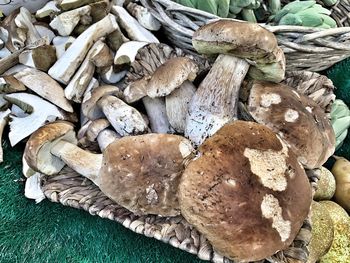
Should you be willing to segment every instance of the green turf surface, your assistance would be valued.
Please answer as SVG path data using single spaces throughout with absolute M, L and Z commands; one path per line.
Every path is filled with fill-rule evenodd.
M 0 165 L 0 263 L 40 263 L 44 262 L 59 263 L 71 262 L 76 263 L 119 263 L 124 262 L 129 263 L 181 263 L 197 263 L 204 262 L 192 255 L 181 251 L 159 241 L 136 234 L 117 223 L 109 220 L 93 216 L 83 211 L 67 207 L 45 200 L 38 205 L 24 197 L 24 182 L 21 178 L 21 161 L 22 147 L 11 149 L 7 147 L 4 149 L 5 155 L 5 162 Z

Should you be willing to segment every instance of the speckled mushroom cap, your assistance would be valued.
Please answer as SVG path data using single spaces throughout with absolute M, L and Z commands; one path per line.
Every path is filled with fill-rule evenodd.
M 274 34 L 255 23 L 243 22 L 228 20 L 217 20 L 217 21 L 209 23 L 196 30 L 191 41 L 194 47 L 200 54 L 228 54 L 236 57 L 249 59 L 261 63 L 271 63 L 276 62 L 276 50 L 278 47 L 277 40 Z
M 204 142 L 199 148 L 200 153 L 198 158 L 189 163 L 183 174 L 179 187 L 179 198 L 182 215 L 204 235 L 218 252 L 231 259 L 244 262 L 260 260 L 288 247 L 292 242 L 300 229 L 304 220 L 308 214 L 312 198 L 311 187 L 304 170 L 288 147 L 266 126 L 251 122 L 236 121 L 225 125 L 215 134 Z
M 306 168 L 311 169 L 318 168 L 323 165 L 330 156 L 334 153 L 335 147 L 335 136 L 330 122 L 325 112 L 310 98 L 297 92 L 291 88 L 285 85 L 259 81 L 254 81 L 249 84 L 250 92 L 247 108 L 250 113 L 257 122 L 266 125 L 279 135 L 291 148 L 298 157 L 298 159 Z
M 24 158 L 30 168 L 36 171 L 44 174 L 49 175 L 57 174 L 66 164 L 59 158 L 51 154 L 50 150 L 55 141 L 60 140 L 64 140 L 77 145 L 77 140 L 76 138 L 73 124 L 65 121 L 57 121 L 45 125 L 40 128 L 31 135 L 26 145 L 24 153 Z
M 99 185 L 101 190 L 110 198 L 134 213 L 139 215 L 150 214 L 154 214 L 162 216 L 174 216 L 180 214 L 177 194 L 179 181 L 184 169 L 185 162 L 191 154 L 193 150 L 190 142 L 183 137 L 175 135 L 165 134 L 145 134 L 147 135 L 131 136 L 125 137 L 109 145 L 103 153 L 103 162 L 99 178 Z
M 177 88 L 187 80 L 192 81 L 196 78 L 199 68 L 194 61 L 187 57 L 176 57 L 178 58 L 173 58 L 167 61 L 156 69 L 156 70 L 152 75 L 147 86 L 147 95 L 152 98 L 166 96 L 170 94 L 174 90 Z

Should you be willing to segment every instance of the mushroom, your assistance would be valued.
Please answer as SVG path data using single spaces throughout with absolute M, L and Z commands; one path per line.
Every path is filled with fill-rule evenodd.
M 17 9 L 4 19 L 1 24 L 1 34 L 2 38 L 6 44 L 7 49 L 13 52 L 17 51 L 25 47 L 26 44 L 25 44 L 27 36 L 26 35 L 26 31 L 22 28 L 18 28 L 18 27 L 15 22 L 15 20 L 16 16 L 20 13 L 20 9 Z
M 161 27 L 161 25 L 159 21 L 150 13 L 148 9 L 135 3 L 130 2 L 126 7 L 130 14 L 137 19 L 141 26 L 151 31 L 158 31 Z
M 43 71 L 48 71 L 49 69 L 56 61 L 57 60 L 55 47 L 50 45 L 44 45 L 37 47 L 30 50 L 26 50 L 22 52 L 19 56 L 19 63 Z
M 189 58 L 185 57 L 178 57 L 176 58 L 171 58 L 158 67 L 153 74 L 138 81 L 128 86 L 124 93 L 126 100 L 130 102 L 143 97 L 143 102 L 149 118 L 152 131 L 158 133 L 171 133 L 172 129 L 167 116 L 166 111 L 165 99 L 163 98 L 171 93 L 176 89 L 182 89 L 182 86 L 187 80 L 192 81 L 196 78 L 199 68 L 195 62 Z M 187 113 L 187 109 L 183 109 L 184 111 L 178 113 L 180 119 Z M 175 126 L 180 129 L 175 122 L 178 120 L 174 120 Z
M 299 164 L 296 157 L 284 142 L 266 126 L 251 122 L 236 121 L 225 125 L 199 147 L 199 156 L 188 164 L 182 176 L 178 193 L 181 211 L 185 219 L 205 236 L 218 253 L 235 261 L 244 262 L 258 261 L 271 256 L 276 252 L 288 248 L 295 238 L 308 214 L 312 199 L 311 187 L 303 167 Z
M 34 25 L 41 38 L 48 38 L 48 43 L 51 43 L 52 41 L 56 36 L 55 34 L 50 28 L 47 24 L 39 22 L 35 22 Z
M 299 162 L 309 169 L 320 168 L 335 151 L 335 135 L 329 119 L 324 111 L 311 98 L 299 93 L 286 85 L 260 81 L 252 81 L 245 88 L 250 90 L 247 105 L 247 110 L 256 121 L 267 126 L 280 136 L 290 147 L 298 157 Z
M 114 64 L 118 65 L 129 64 L 135 61 L 135 58 L 139 50 L 148 44 L 147 42 L 131 41 L 130 41 L 121 45 L 119 49 L 117 51 L 114 60 Z
M 44 18 L 50 16 L 50 17 L 56 14 L 61 12 L 61 10 L 56 6 L 56 2 L 54 1 L 50 1 L 46 3 L 42 8 L 37 10 L 35 16 L 38 18 Z
M 23 84 L 23 83 L 18 80 L 13 76 L 11 75 L 7 76 L 3 75 L 5 76 L 0 77 L 0 93 L 10 93 L 17 92 L 26 91 L 26 87 Z
M 280 54 L 275 35 L 255 23 L 241 22 L 230 20 L 219 20 L 208 24 L 200 28 L 195 32 L 192 40 L 194 48 L 200 53 L 209 55 L 214 54 L 220 54 L 217 58 L 209 73 L 202 82 L 199 87 L 191 102 L 187 118 L 185 135 L 198 146 L 208 137 L 212 135 L 225 124 L 229 122 L 237 119 L 237 107 L 239 90 L 250 65 L 247 61 L 253 61 L 258 64 L 267 64 L 276 62 L 276 53 Z M 269 76 L 269 80 L 281 81 L 284 76 L 284 72 L 278 72 L 277 76 L 273 78 Z
M 38 32 L 33 24 L 35 21 L 32 16 L 28 9 L 24 8 L 26 7 L 22 7 L 21 6 L 20 11 L 14 20 L 16 25 L 20 28 L 24 29 L 27 33 L 27 37 L 26 42 L 27 45 L 35 43 L 37 40 L 41 39 L 39 32 Z
M 78 70 L 75 74 L 72 79 L 67 86 L 65 90 L 65 95 L 67 99 L 72 100 L 77 103 L 81 103 L 84 93 L 90 82 L 92 78 L 95 71 L 95 66 L 101 67 L 110 65 L 113 63 L 112 60 L 113 58 L 107 45 L 100 40 L 99 39 L 92 47 Z
M 53 44 L 55 47 L 56 51 L 56 55 L 57 59 L 60 59 L 62 56 L 70 46 L 75 40 L 75 38 L 71 36 L 67 37 L 57 36 L 52 40 Z
M 91 26 L 79 36 L 57 62 L 51 67 L 49 71 L 49 75 L 55 79 L 67 85 L 73 75 L 90 48 L 93 44 L 95 42 L 102 37 L 107 35 L 117 29 L 118 25 L 114 16 L 110 14 L 104 18 Z
M 25 158 L 29 166 L 34 170 L 46 174 L 57 174 L 66 164 L 74 170 L 93 181 L 108 197 L 136 214 L 155 214 L 163 216 L 179 215 L 179 206 L 176 193 L 180 177 L 187 159 L 191 157 L 193 149 L 189 141 L 182 137 L 174 135 L 149 134 L 145 135 L 125 137 L 114 142 L 105 149 L 103 155 L 85 151 L 76 146 L 76 141 L 72 124 L 64 122 L 55 122 L 42 127 L 29 138 L 25 150 Z
M 65 97 L 63 88 L 54 80 L 46 73 L 33 68 L 28 68 L 24 70 L 15 74 L 14 77 L 23 83 L 27 87 L 42 97 L 64 110 L 68 112 L 73 112 L 73 108 L 69 101 Z
M 43 176 L 43 175 L 39 173 L 35 173 L 26 179 L 25 186 L 24 194 L 26 198 L 35 200 L 36 205 L 46 198 L 41 188 L 41 179 Z
M 59 1 L 58 5 L 61 9 L 65 11 L 75 9 L 80 7 L 86 5 L 100 1 L 102 0 L 61 0 L 63 1 Z
M 13 104 L 15 104 L 26 112 L 30 113 L 27 117 L 23 118 L 11 116 L 10 126 L 9 139 L 12 146 L 16 145 L 19 142 L 31 134 L 48 121 L 53 121 L 58 118 L 59 119 L 64 119 L 67 117 L 57 107 L 42 99 L 37 96 L 31 94 L 23 93 L 14 93 L 3 96 L 5 99 Z
M 62 36 L 69 36 L 82 18 L 83 17 L 90 14 L 91 8 L 90 6 L 84 6 L 79 8 L 70 11 L 64 12 L 55 17 L 50 23 L 50 27 L 54 29 Z
M 3 161 L 3 154 L 2 141 L 2 137 L 4 130 L 4 129 L 8 122 L 8 118 L 11 112 L 8 108 L 6 111 L 1 111 L 0 114 L 0 163 L 4 162 Z
M 99 75 L 104 83 L 109 84 L 115 84 L 122 80 L 126 75 L 127 74 L 127 70 L 123 70 L 121 71 L 117 70 L 117 73 L 115 70 L 113 65 L 105 67 L 104 67 L 99 70 Z
M 120 25 L 127 33 L 130 39 L 137 41 L 151 43 L 159 43 L 159 40 L 149 31 L 139 24 L 137 20 L 128 13 L 123 7 L 119 6 L 113 6 L 111 9 L 111 13 L 112 13 L 117 16 L 117 20 Z

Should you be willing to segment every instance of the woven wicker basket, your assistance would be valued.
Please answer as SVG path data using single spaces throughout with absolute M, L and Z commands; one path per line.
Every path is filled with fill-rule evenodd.
M 116 221 L 136 233 L 155 238 L 180 249 L 196 255 L 201 259 L 219 263 L 230 263 L 232 261 L 222 256 L 216 252 L 205 238 L 181 216 L 164 218 L 156 216 L 137 216 L 114 202 L 104 195 L 92 182 L 73 171 L 69 168 L 65 168 L 60 174 L 56 176 L 44 177 L 42 183 L 42 189 L 46 197 L 53 202 L 58 202 L 64 205 L 87 211 L 92 215 L 96 215 L 105 218 Z M 322 107 L 327 111 L 332 103 L 334 99 L 332 82 L 324 76 L 311 72 L 302 72 L 288 72 L 285 82 L 292 87 L 298 87 L 299 91 L 310 96 Z M 295 262 L 306 262 L 308 255 L 307 246 L 311 237 L 311 229 L 310 218 L 306 218 L 298 235 L 288 249 L 279 252 L 272 256 L 260 262 L 288 263 Z M 316 190 L 317 182 L 319 178 L 317 171 L 308 171 L 309 179 L 313 189 Z M 92 144 L 89 148 L 94 148 Z
M 350 56 L 350 27 L 342 27 L 331 29 L 310 28 L 297 26 L 273 26 L 265 24 L 260 24 L 276 35 L 279 44 L 284 51 L 287 59 L 287 70 L 291 71 L 298 70 L 321 71 Z M 192 36 L 195 30 L 209 21 L 215 19 L 220 18 L 209 13 L 186 7 L 175 3 L 169 0 L 140 0 L 141 4 L 149 10 L 163 26 L 163 30 L 168 40 L 174 45 L 190 52 L 194 51 L 192 44 Z M 349 10 L 350 6 L 345 5 Z M 347 12 L 346 16 L 350 15 Z

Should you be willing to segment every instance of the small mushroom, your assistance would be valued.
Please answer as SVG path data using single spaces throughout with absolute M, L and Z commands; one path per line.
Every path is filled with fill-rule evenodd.
M 43 45 L 38 47 L 37 47 L 30 50 L 26 50 L 22 52 L 19 56 L 19 62 L 24 65 L 43 71 L 48 71 L 49 69 L 56 61 L 57 60 L 55 47 L 50 45 Z
M 142 42 L 153 43 L 159 43 L 159 40 L 149 31 L 139 24 L 139 22 L 126 11 L 123 7 L 119 6 L 114 6 L 110 9 L 112 13 L 117 16 L 117 20 L 120 25 L 127 33 L 130 39 L 133 40 Z
M 17 51 L 25 47 L 26 43 L 27 35 L 26 37 L 26 32 L 27 31 L 22 28 L 18 28 L 18 27 L 15 22 L 16 15 L 17 16 L 20 12 L 19 8 L 17 9 L 4 19 L 1 24 L 1 37 L 4 41 L 7 49 L 13 52 Z
M 279 135 L 291 148 L 298 157 L 299 162 L 309 169 L 320 168 L 335 151 L 335 135 L 329 119 L 324 111 L 310 98 L 299 93 L 286 85 L 260 81 L 252 81 L 246 88 L 250 90 L 247 106 L 248 111 L 256 121 L 267 126 Z
M 90 14 L 91 8 L 90 6 L 85 6 L 78 8 L 70 11 L 64 12 L 55 17 L 50 23 L 50 27 L 54 29 L 62 36 L 69 36 L 82 18 L 83 16 L 88 15 Z
M 5 99 L 13 104 L 15 104 L 20 107 L 24 111 L 29 113 L 28 117 L 22 118 L 11 116 L 10 126 L 9 139 L 12 146 L 16 145 L 19 142 L 31 134 L 48 121 L 53 121 L 58 118 L 59 119 L 65 119 L 66 117 L 57 107 L 42 99 L 37 96 L 31 94 L 23 93 L 14 93 L 3 96 Z
M 65 90 L 65 95 L 67 99 L 72 100 L 77 103 L 81 103 L 84 93 L 90 82 L 92 78 L 95 71 L 95 66 L 106 66 L 112 64 L 112 56 L 109 49 L 107 45 L 100 40 L 99 39 L 92 47 L 78 70 L 75 74 L 72 79 L 67 86 Z
M 114 16 L 110 14 L 98 22 L 92 25 L 77 38 L 68 49 L 56 63 L 51 67 L 49 71 L 49 75 L 55 79 L 67 85 L 69 81 L 93 44 L 95 42 L 102 37 L 107 35 L 117 29 L 118 25 Z
M 107 118 L 116 131 L 122 136 L 136 135 L 146 133 L 148 132 L 148 127 L 142 115 L 134 108 L 125 103 L 120 99 L 116 97 L 111 95 L 107 95 L 98 101 L 98 106 L 100 107 Z
M 17 92 L 26 91 L 26 88 L 21 81 L 20 81 L 13 76 L 11 75 L 7 76 L 5 75 L 1 77 L 0 78 L 0 93 L 10 93 Z
M 3 154 L 2 141 L 2 137 L 4 130 L 4 129 L 8 122 L 8 118 L 11 112 L 8 108 L 6 111 L 1 111 L 0 114 L 0 163 L 4 162 L 3 161 Z
M 245 22 L 241 22 L 230 20 L 219 20 L 208 24 L 200 28 L 195 32 L 192 40 L 194 48 L 201 54 L 220 54 L 216 60 L 210 71 L 200 85 L 190 104 L 186 127 L 185 135 L 198 146 L 208 137 L 212 135 L 225 124 L 229 122 L 237 119 L 237 107 L 239 90 L 250 66 L 247 60 L 255 62 L 253 63 L 266 64 L 276 62 L 276 54 L 279 48 L 277 44 L 277 40 L 274 34 L 256 24 Z M 281 81 L 285 75 L 282 71 L 275 79 Z
M 135 61 L 135 58 L 139 50 L 143 47 L 148 44 L 147 42 L 131 41 L 130 41 L 121 45 L 119 49 L 117 51 L 114 60 L 114 64 L 118 65 L 129 64 Z
M 179 206 L 176 194 L 180 178 L 186 162 L 192 155 L 193 148 L 188 140 L 180 136 L 164 134 L 152 134 L 124 137 L 111 144 L 105 149 L 103 154 L 96 154 L 83 150 L 76 146 L 76 140 L 73 127 L 69 122 L 56 122 L 45 125 L 32 134 L 26 145 L 24 157 L 31 168 L 36 171 L 49 175 L 58 173 L 66 164 L 80 174 L 91 180 L 110 198 L 136 214 L 155 214 L 163 216 L 173 216 L 179 214 Z
M 311 187 L 303 167 L 298 163 L 297 158 L 284 142 L 266 126 L 251 122 L 236 121 L 225 125 L 199 147 L 199 156 L 188 164 L 182 176 L 178 193 L 181 211 L 184 218 L 207 238 L 215 250 L 225 257 L 238 262 L 247 262 L 258 261 L 269 257 L 278 251 L 287 249 L 295 238 L 308 214 L 312 199 Z
M 20 11 L 14 20 L 16 25 L 20 28 L 21 28 L 27 31 L 27 35 L 26 44 L 29 45 L 34 43 L 40 39 L 41 39 L 41 37 L 39 33 L 33 24 L 35 21 L 32 16 L 28 9 L 24 8 L 26 7 L 22 7 L 21 6 Z
M 101 151 L 103 151 L 112 143 L 117 140 L 121 138 L 121 136 L 113 130 L 109 129 L 105 129 L 98 134 L 97 141 Z
M 54 80 L 46 73 L 33 68 L 28 68 L 24 70 L 15 74 L 14 77 L 23 83 L 27 87 L 42 97 L 64 110 L 68 112 L 73 112 L 73 108 L 69 101 L 65 97 L 63 88 Z
M 61 12 L 61 11 L 56 5 L 56 1 L 50 1 L 46 3 L 41 9 L 37 10 L 35 16 L 38 18 L 43 18 L 55 15 Z

